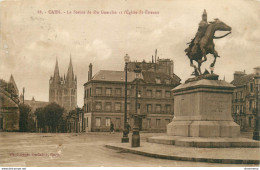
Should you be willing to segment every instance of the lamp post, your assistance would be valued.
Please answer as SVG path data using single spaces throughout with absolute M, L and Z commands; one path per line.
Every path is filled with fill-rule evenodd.
M 125 64 L 125 103 L 124 118 L 124 125 L 123 136 L 121 140 L 122 143 L 128 143 L 129 141 L 128 132 L 129 134 L 127 127 L 128 129 L 127 125 L 128 127 L 127 120 L 127 66 L 129 61 L 129 57 L 127 53 L 125 57 L 124 56 Z
M 255 78 L 256 94 L 256 117 L 255 126 L 253 134 L 253 140 L 260 140 L 260 129 L 259 116 L 260 118 L 259 111 L 259 101 L 258 103 L 259 97 L 259 86 L 260 76 L 258 76 Z
M 132 141 L 131 146 L 134 147 L 140 147 L 140 141 L 139 126 L 138 127 L 139 117 L 141 115 L 138 115 L 138 87 L 139 75 L 141 74 L 141 70 L 140 66 L 136 66 L 136 69 L 134 71 L 136 74 L 136 95 L 135 112 L 136 112 L 134 116 L 134 124 L 132 137 Z

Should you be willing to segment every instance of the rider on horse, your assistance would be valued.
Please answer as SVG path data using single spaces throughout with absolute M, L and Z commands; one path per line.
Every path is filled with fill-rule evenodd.
M 207 14 L 205 8 L 204 11 L 202 15 L 202 20 L 199 24 L 199 27 L 194 39 L 189 43 L 187 44 L 191 44 L 189 46 L 185 51 L 187 54 L 191 52 L 194 53 L 196 53 L 199 48 L 199 43 L 201 39 L 204 35 L 206 31 L 209 24 L 208 25 L 207 18 Z

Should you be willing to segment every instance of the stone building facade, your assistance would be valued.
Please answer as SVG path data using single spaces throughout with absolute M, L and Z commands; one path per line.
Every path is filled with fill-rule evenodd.
M 19 131 L 19 120 L 20 116 L 19 107 L 19 96 L 18 98 L 19 93 L 18 89 L 14 80 L 13 76 L 11 75 L 9 82 L 3 81 L 5 80 L 0 79 L 0 131 Z
M 64 107 L 65 111 L 68 112 L 71 110 L 74 110 L 77 106 L 77 79 L 76 75 L 74 75 L 72 62 L 70 57 L 70 61 L 68 69 L 67 76 L 60 76 L 59 72 L 58 61 L 56 60 L 55 70 L 54 71 L 54 75 L 50 77 L 49 84 L 49 102 L 55 102 L 61 106 Z
M 138 122 L 140 122 L 139 126 L 141 130 L 148 131 L 165 131 L 167 123 L 170 123 L 173 117 L 173 96 L 171 90 L 175 87 L 180 84 L 180 78 L 172 72 L 163 72 L 168 69 L 160 68 L 158 64 L 156 70 L 154 69 L 155 63 L 151 62 L 150 63 L 140 62 L 130 62 L 129 64 L 127 76 L 128 76 L 127 83 L 128 81 L 127 90 L 127 104 L 128 122 L 132 128 L 134 123 L 132 116 L 136 111 L 136 81 L 137 83 L 136 75 L 133 71 L 134 67 L 137 65 L 141 66 L 142 70 L 141 76 L 138 82 L 137 114 L 141 114 L 145 117 Z M 113 122 L 115 130 L 119 131 L 123 130 L 124 123 L 125 89 L 125 72 L 121 71 L 101 70 L 92 77 L 92 64 L 89 65 L 89 75 L 88 82 L 84 84 L 84 108 L 85 112 L 84 117 L 85 121 L 86 131 L 109 131 L 111 122 Z M 150 68 L 145 70 L 144 67 Z
M 260 80 L 260 67 L 256 67 L 255 69 L 254 67 L 254 73 L 250 74 L 246 74 L 245 72 L 237 71 L 234 74 L 234 80 L 230 83 L 236 86 L 236 87 L 233 94 L 232 103 L 232 115 L 234 119 L 235 122 L 239 124 L 242 131 L 250 131 L 254 130 L 254 128 L 256 120 L 257 109 L 257 107 L 259 112 L 259 102 L 260 94 L 259 96 Z M 258 90 L 258 95 L 257 93 Z

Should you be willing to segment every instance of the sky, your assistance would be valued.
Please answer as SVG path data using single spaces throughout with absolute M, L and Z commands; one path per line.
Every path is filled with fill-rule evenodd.
M 57 58 L 61 75 L 67 74 L 69 59 L 71 54 L 74 71 L 78 80 L 78 106 L 83 107 L 83 84 L 88 80 L 88 64 L 93 63 L 93 75 L 100 70 L 123 70 L 125 53 L 127 53 L 132 61 L 150 61 L 157 48 L 159 58 L 168 58 L 174 60 L 174 73 L 184 81 L 189 78 L 193 69 L 189 64 L 189 60 L 184 51 L 187 42 L 195 36 L 204 8 L 208 14 L 208 21 L 213 21 L 215 17 L 232 27 L 232 33 L 223 39 L 214 40 L 215 48 L 221 57 L 216 60 L 215 73 L 228 82 L 232 81 L 234 71 L 245 71 L 252 74 L 254 67 L 260 66 L 260 1 L 256 0 L 157 0 L 85 0 L 65 0 L 61 1 L 55 0 L 2 0 L 0 4 L 0 78 L 8 81 L 11 74 L 13 75 L 20 92 L 25 86 L 25 99 L 30 99 L 34 96 L 35 100 L 48 101 L 49 95 L 49 80 L 54 71 L 55 62 Z M 208 67 L 214 58 L 208 54 L 208 61 L 202 65 L 202 70 Z M 49 14 L 49 10 L 59 10 L 62 14 Z M 112 10 L 118 14 L 101 14 L 101 11 L 112 12 Z M 131 15 L 123 13 L 125 10 L 137 12 Z M 75 14 L 74 11 L 85 11 L 85 14 Z M 224 32 L 216 32 L 217 36 L 224 35 Z M 156 13 L 146 15 L 145 10 Z M 94 11 L 99 11 L 99 14 L 94 14 Z M 92 14 L 87 14 L 88 10 Z

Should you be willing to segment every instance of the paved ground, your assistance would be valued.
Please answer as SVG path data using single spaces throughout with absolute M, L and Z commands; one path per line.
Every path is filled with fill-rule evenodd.
M 172 145 L 159 144 L 155 143 L 150 143 L 143 141 L 140 147 L 133 148 L 128 144 L 118 142 L 116 143 L 107 144 L 106 146 L 109 148 L 115 149 L 126 152 L 133 153 L 140 155 L 143 155 L 151 157 L 155 157 L 164 159 L 179 160 L 187 161 L 206 162 L 218 163 L 233 164 L 255 164 L 256 167 L 259 162 L 260 158 L 259 152 L 260 154 L 260 148 L 204 148 L 188 147 L 184 147 Z
M 205 163 L 198 162 L 178 161 L 159 159 L 121 152 L 104 147 L 105 144 L 112 143 L 120 141 L 121 133 L 110 134 L 108 133 L 95 133 L 73 134 L 58 134 L 20 133 L 14 133 L 0 132 L 0 166 L 33 167 L 58 166 L 65 167 L 75 166 L 79 167 L 84 166 L 153 166 L 157 167 L 160 166 L 213 166 L 251 166 L 249 165 L 241 165 Z M 162 135 L 163 134 L 142 133 L 142 142 L 147 137 L 158 135 Z

